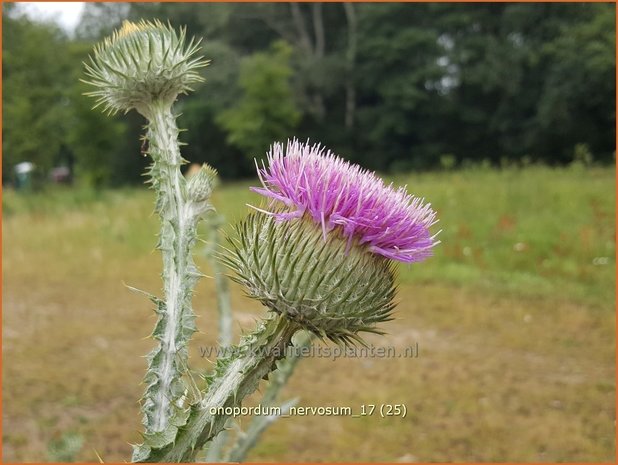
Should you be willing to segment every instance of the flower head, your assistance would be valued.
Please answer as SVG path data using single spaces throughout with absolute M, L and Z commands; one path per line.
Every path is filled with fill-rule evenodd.
M 268 154 L 268 166 L 258 167 L 258 174 L 263 186 L 252 190 L 271 199 L 273 204 L 278 201 L 286 206 L 288 210 L 267 212 L 280 220 L 287 220 L 307 215 L 322 228 L 324 239 L 329 232 L 338 229 L 347 239 L 349 244 L 354 240 L 367 246 L 369 251 L 394 260 L 408 263 L 420 261 L 431 255 L 432 247 L 438 243 L 428 230 L 436 221 L 436 215 L 429 204 L 423 204 L 423 200 L 408 194 L 405 187 L 395 188 L 386 184 L 376 175 L 346 161 L 317 145 L 311 145 L 289 140 L 286 148 L 280 143 L 275 143 Z
M 264 163 L 258 171 L 263 187 L 253 189 L 271 200 L 270 211 L 260 209 L 240 223 L 229 240 L 230 246 L 220 257 L 235 274 L 234 279 L 244 286 L 249 296 L 258 299 L 274 312 L 321 337 L 345 344 L 362 340 L 359 333 L 368 332 L 380 333 L 379 324 L 391 318 L 396 290 L 393 260 L 408 262 L 420 261 L 428 256 L 436 242 L 428 229 L 436 222 L 435 213 L 429 205 L 410 195 L 403 189 L 385 185 L 376 175 L 349 163 L 316 145 L 312 146 L 292 140 L 285 146 L 275 143 L 268 155 L 268 167 Z
M 97 98 L 97 106 L 103 105 L 106 112 L 128 111 L 134 108 L 143 113 L 147 110 L 148 105 L 156 101 L 162 101 L 171 105 L 178 95 L 192 89 L 189 85 L 203 80 L 196 70 L 209 62 L 196 55 L 199 49 L 199 42 L 190 41 L 186 44 L 186 30 L 182 28 L 178 34 L 171 26 L 167 26 L 158 21 L 150 22 L 143 20 L 137 23 L 125 21 L 120 29 L 95 47 L 94 55 L 85 66 L 90 81 L 84 81 L 98 89 L 87 94 Z

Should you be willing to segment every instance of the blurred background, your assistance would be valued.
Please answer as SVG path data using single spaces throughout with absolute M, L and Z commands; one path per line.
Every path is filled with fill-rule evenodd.
M 297 417 L 278 421 L 248 458 L 261 461 L 614 461 L 615 445 L 615 4 L 387 4 L 317 3 L 310 4 L 80 3 L 65 4 L 3 4 L 3 157 L 3 460 L 17 461 L 127 460 L 140 429 L 137 399 L 151 341 L 146 339 L 155 321 L 149 304 L 123 287 L 122 282 L 158 293 L 160 260 L 154 249 L 158 227 L 151 193 L 142 184 L 147 162 L 139 147 L 145 121 L 135 112 L 110 118 L 90 109 L 94 101 L 84 96 L 83 65 L 94 44 L 126 20 L 158 18 L 203 39 L 203 54 L 212 61 L 195 92 L 177 102 L 185 158 L 192 163 L 208 162 L 220 172 L 223 181 L 213 200 L 230 223 L 246 215 L 246 204 L 260 202 L 247 188 L 255 184 L 254 159 L 263 157 L 272 141 L 294 137 L 315 141 L 429 200 L 439 213 L 442 243 L 428 262 L 400 268 L 398 319 L 385 326 L 389 335 L 369 342 L 402 348 L 419 343 L 417 359 L 309 359 L 302 362 L 284 394 L 307 406 L 406 403 L 407 418 Z M 217 341 L 213 279 L 202 279 L 194 303 L 201 331 L 194 339 L 193 368 L 200 373 L 212 366 L 198 350 Z M 232 287 L 237 330 L 250 327 L 262 310 Z M 197 262 L 206 274 L 211 271 L 204 252 L 197 250 Z
M 483 161 L 494 166 L 510 161 L 544 162 L 552 165 L 570 163 L 574 157 L 613 163 L 615 132 L 615 45 L 614 6 L 610 4 L 489 4 L 485 5 L 429 4 L 310 4 L 198 4 L 93 3 L 82 6 L 81 14 L 72 26 L 32 21 L 38 10 L 19 4 L 6 4 L 3 15 L 4 147 L 3 160 L 3 183 L 16 182 L 14 166 L 23 161 L 34 163 L 40 176 L 49 178 L 51 169 L 66 166 L 77 181 L 103 186 L 140 183 L 145 160 L 131 155 L 139 151 L 137 137 L 144 122 L 137 116 L 109 118 L 90 110 L 92 102 L 81 95 L 89 89 L 81 82 L 84 62 L 94 43 L 120 25 L 123 19 L 158 18 L 187 27 L 189 34 L 203 39 L 203 53 L 213 64 L 203 72 L 208 82 L 178 104 L 186 144 L 185 157 L 193 162 L 208 161 L 227 179 L 253 175 L 253 157 L 262 157 L 271 142 L 293 136 L 318 141 L 370 169 L 393 172 L 454 166 Z

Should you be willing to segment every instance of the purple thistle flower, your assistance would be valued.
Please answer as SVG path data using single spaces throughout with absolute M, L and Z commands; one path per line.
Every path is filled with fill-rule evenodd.
M 285 212 L 272 212 L 260 210 L 281 220 L 297 218 L 307 214 L 322 228 L 324 236 L 338 227 L 350 244 L 356 238 L 359 244 L 366 244 L 371 252 L 406 263 L 421 261 L 430 256 L 432 247 L 438 243 L 429 231 L 429 227 L 437 222 L 435 213 L 429 204 L 423 205 L 423 200 L 408 194 L 405 187 L 393 188 L 392 184 L 388 186 L 373 173 L 340 158 L 318 144 L 311 146 L 295 139 L 288 142 L 285 154 L 283 144 L 275 142 L 268 154 L 268 165 L 257 169 L 263 187 L 251 189 L 273 201 L 280 201 L 290 209 Z

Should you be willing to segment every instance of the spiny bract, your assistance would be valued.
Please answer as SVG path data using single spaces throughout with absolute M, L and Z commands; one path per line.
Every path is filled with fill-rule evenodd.
M 161 101 L 171 105 L 179 94 L 192 90 L 190 84 L 204 80 L 196 70 L 207 65 L 208 61 L 196 55 L 200 42 L 193 39 L 186 45 L 186 29 L 182 28 L 178 34 L 170 25 L 165 25 L 158 21 L 150 22 L 143 20 L 137 23 L 125 21 L 121 29 L 95 47 L 94 56 L 90 56 L 90 62 L 85 64 L 86 73 L 91 80 L 85 82 L 98 89 L 86 94 L 97 98 L 96 107 L 103 105 L 104 111 L 112 114 L 121 110 L 126 112 L 135 108 L 141 113 L 147 112 L 148 105 L 156 101 Z
M 347 239 L 336 233 L 329 234 L 325 241 L 320 231 L 308 217 L 299 218 L 288 221 L 279 221 L 273 217 L 255 212 L 237 225 L 235 235 L 229 239 L 231 248 L 220 255 L 224 263 L 235 272 L 234 279 L 244 286 L 249 296 L 260 301 L 271 310 L 294 321 L 304 328 L 321 337 L 326 337 L 336 342 L 346 343 L 356 341 L 362 342 L 358 332 L 380 333 L 376 324 L 390 319 L 395 294 L 393 262 L 370 252 L 365 246 L 355 244 L 350 248 Z

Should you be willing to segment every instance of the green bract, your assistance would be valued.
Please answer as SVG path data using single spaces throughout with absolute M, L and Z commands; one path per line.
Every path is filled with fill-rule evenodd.
M 361 245 L 352 245 L 340 235 L 331 233 L 324 238 L 321 230 L 311 221 L 305 218 L 281 222 L 267 215 L 257 213 L 249 216 L 236 227 L 236 235 L 230 239 L 231 249 L 222 254 L 222 260 L 236 273 L 234 279 L 245 287 L 249 296 L 258 299 L 271 310 L 286 317 L 319 336 L 328 338 L 336 342 L 362 341 L 357 333 L 362 332 L 382 333 L 375 325 L 389 319 L 394 305 L 395 290 L 393 265 L 391 261 L 371 253 Z
M 209 199 L 212 193 L 214 187 L 217 181 L 217 171 L 208 164 L 203 164 L 199 171 L 192 176 L 190 178 L 187 184 L 188 197 L 195 202 L 202 202 Z
M 97 106 L 104 105 L 104 111 L 113 114 L 120 110 L 127 112 L 133 108 L 147 116 L 149 104 L 156 102 L 165 102 L 171 105 L 178 95 L 191 89 L 190 84 L 204 80 L 196 70 L 207 65 L 208 61 L 195 55 L 199 49 L 199 41 L 186 43 L 186 29 L 182 28 L 178 34 L 170 25 L 166 26 L 158 21 L 150 22 L 142 20 L 138 23 L 124 22 L 122 28 L 95 48 L 89 64 L 85 64 L 86 73 L 91 80 L 85 82 L 98 88 L 86 94 L 97 98 Z

